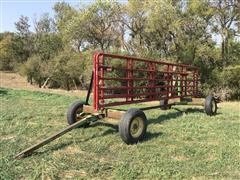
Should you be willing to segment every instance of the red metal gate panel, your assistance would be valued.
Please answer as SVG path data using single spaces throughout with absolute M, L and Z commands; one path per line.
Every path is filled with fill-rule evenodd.
M 160 100 L 190 96 L 194 97 L 198 97 L 199 73 L 198 68 L 193 66 L 188 65 L 171 63 L 140 58 L 102 53 L 94 53 L 94 85 L 93 89 L 94 93 L 93 101 L 95 110 L 102 110 L 106 107 L 123 105 L 128 104 L 143 102 Z

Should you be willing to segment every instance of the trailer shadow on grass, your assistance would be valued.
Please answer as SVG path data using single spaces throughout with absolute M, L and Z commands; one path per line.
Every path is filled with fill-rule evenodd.
M 166 114 L 161 115 L 157 118 L 153 118 L 148 120 L 148 124 L 156 124 L 161 123 L 165 121 L 172 120 L 176 119 L 184 114 L 193 113 L 204 113 L 204 110 L 199 108 L 189 108 L 182 110 L 178 108 L 174 107 L 172 109 L 177 110 L 174 112 L 170 112 Z M 88 127 L 86 127 L 86 129 L 91 128 L 95 128 L 101 126 L 108 127 L 108 129 L 102 132 L 100 136 L 106 136 L 112 134 L 118 133 L 118 125 L 106 123 L 104 122 L 99 121 L 95 122 Z M 36 151 L 31 155 L 40 155 L 46 153 L 50 153 L 58 150 L 63 149 L 68 146 L 70 146 L 75 143 L 77 142 L 75 141 L 77 140 L 68 140 L 68 141 L 57 144 L 56 144 L 53 146 L 51 146 L 44 150 L 40 151 Z M 154 133 L 147 131 L 145 139 L 142 141 L 148 141 L 158 137 L 162 135 L 164 133 L 160 132 L 154 132 Z M 99 137 L 99 134 L 93 134 L 92 136 L 84 139 L 78 140 L 77 141 L 78 142 L 80 143 L 88 141 L 93 139 L 94 138 Z
M 7 90 L 0 87 L 0 95 L 4 95 L 8 94 L 8 91 Z
M 153 118 L 149 119 L 148 123 L 151 124 L 157 124 L 165 121 L 172 120 L 176 119 L 181 116 L 185 113 L 185 114 L 194 113 L 205 113 L 203 109 L 197 108 L 189 108 L 182 110 L 179 109 L 179 108 L 173 107 L 175 108 L 171 108 L 177 111 L 173 112 L 170 112 L 166 114 L 160 115 L 159 117 L 155 118 Z
M 65 148 L 66 147 L 73 145 L 75 143 L 80 143 L 88 141 L 100 136 L 106 136 L 111 134 L 115 134 L 118 133 L 118 126 L 116 125 L 105 123 L 99 122 L 97 122 L 88 127 L 89 128 L 93 128 L 99 126 L 105 126 L 110 128 L 106 130 L 100 135 L 98 134 L 94 134 L 90 137 L 84 139 L 78 140 L 68 140 L 64 142 L 63 142 L 53 145 L 48 146 L 46 149 L 42 150 L 38 150 L 34 151 L 31 155 L 30 153 L 29 156 L 36 156 L 49 153 L 54 153 L 52 152 L 57 151 Z M 142 141 L 142 142 L 151 140 L 160 136 L 164 133 L 160 132 L 148 132 L 147 130 L 145 137 Z

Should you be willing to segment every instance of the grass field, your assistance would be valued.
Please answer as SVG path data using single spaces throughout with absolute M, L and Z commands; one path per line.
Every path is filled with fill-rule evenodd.
M 167 111 L 155 110 L 151 110 L 146 112 L 149 121 L 146 140 L 135 145 L 127 145 L 123 143 L 115 128 L 98 123 L 97 124 L 85 129 L 78 128 L 38 150 L 31 156 L 27 158 L 19 160 L 13 159 L 14 155 L 36 142 L 56 132 L 66 126 L 66 118 L 65 113 L 69 104 L 74 101 L 77 97 L 66 96 L 39 92 L 33 92 L 22 90 L 15 90 L 0 88 L 0 98 L 1 102 L 0 117 L 0 179 L 119 179 L 229 179 L 240 179 L 240 149 L 239 145 L 240 133 L 240 102 L 229 102 L 219 104 L 219 110 L 217 115 L 213 117 L 209 117 L 202 112 L 201 108 L 181 106 Z

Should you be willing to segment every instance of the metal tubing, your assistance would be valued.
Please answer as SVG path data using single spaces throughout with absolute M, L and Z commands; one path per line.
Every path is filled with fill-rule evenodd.
M 104 110 L 105 107 L 121 105 L 142 102 L 152 101 L 164 99 L 166 100 L 178 97 L 192 96 L 197 97 L 198 91 L 198 69 L 194 66 L 150 60 L 146 59 L 102 53 L 96 53 L 94 57 L 94 106 L 95 110 Z M 119 102 L 118 98 L 122 98 L 126 100 Z M 112 99 L 112 102 L 106 101 L 106 99 Z

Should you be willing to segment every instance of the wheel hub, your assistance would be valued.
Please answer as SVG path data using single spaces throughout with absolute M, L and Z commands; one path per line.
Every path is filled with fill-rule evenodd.
M 84 116 L 83 108 L 80 108 L 76 110 L 76 114 L 75 117 L 76 121 L 77 121 L 81 120 Z
M 136 118 L 132 120 L 130 127 L 130 132 L 132 137 L 136 138 L 140 136 L 142 134 L 144 125 L 143 122 L 142 118 L 138 117 L 136 117 Z
M 214 99 L 212 102 L 212 110 L 214 113 L 216 109 L 216 105 Z

